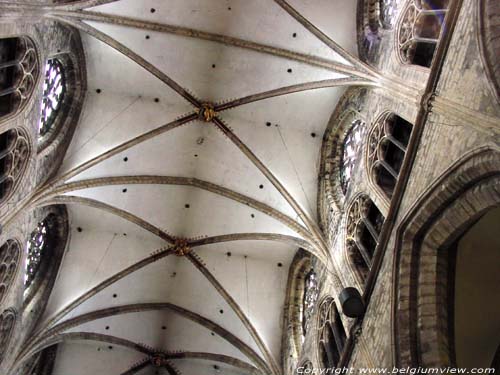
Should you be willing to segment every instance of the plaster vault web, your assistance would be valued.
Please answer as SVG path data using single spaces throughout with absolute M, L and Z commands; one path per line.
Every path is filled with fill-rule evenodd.
M 71 345 L 83 341 L 99 342 L 131 350 L 133 354 L 126 356 L 130 366 L 122 374 L 131 374 L 152 368 L 163 369 L 170 374 L 190 373 L 197 366 L 204 371 L 223 370 L 227 373 L 282 374 L 279 364 L 279 316 L 283 294 L 272 295 L 265 314 L 249 302 L 249 262 L 246 251 L 256 251 L 266 264 L 265 275 L 276 274 L 270 267 L 287 268 L 276 258 L 287 252 L 289 258 L 300 247 L 310 252 L 335 272 L 323 234 L 306 199 L 316 184 L 317 175 L 306 184 L 301 176 L 304 170 L 315 171 L 314 162 L 319 146 L 310 146 L 310 155 L 300 154 L 307 162 L 300 166 L 290 148 L 292 143 L 300 144 L 284 123 L 262 122 L 268 128 L 277 128 L 274 138 L 284 145 L 277 156 L 258 144 L 267 137 L 251 134 L 258 111 L 274 117 L 288 99 L 318 103 L 321 90 L 339 90 L 329 98 L 337 98 L 343 87 L 354 86 L 378 87 L 391 93 L 416 101 L 412 88 L 365 65 L 287 2 L 282 0 L 267 0 L 278 20 L 292 24 L 308 41 L 312 40 L 328 50 L 327 57 L 241 38 L 234 31 L 227 34 L 191 28 L 188 16 L 176 25 L 146 18 L 146 13 L 159 15 L 162 2 L 151 1 L 151 7 L 143 7 L 140 18 L 131 16 L 139 5 L 130 1 L 90 0 L 40 7 L 43 18 L 79 29 L 89 51 L 89 71 L 99 76 L 99 70 L 110 73 L 109 66 L 120 61 L 124 73 L 133 62 L 137 77 L 156 78 L 150 87 L 157 87 L 159 81 L 168 88 L 169 119 L 160 126 L 144 128 L 129 139 L 126 132 L 112 134 L 108 143 L 102 148 L 95 139 L 107 129 L 103 126 L 92 130 L 84 143 L 80 144 L 78 136 L 85 136 L 85 127 L 76 133 L 61 172 L 19 206 L 33 208 L 64 203 L 71 207 L 75 219 L 89 217 L 89 211 L 110 219 L 111 234 L 102 235 L 100 227 L 93 235 L 108 239 L 101 253 L 87 253 L 98 258 L 87 286 L 78 286 L 78 293 L 64 293 L 64 286 L 56 286 L 45 319 L 29 342 L 24 343 L 16 362 L 19 366 L 42 349 L 57 343 L 65 343 L 59 361 L 64 369 L 64 358 L 92 358 L 85 350 Z M 265 61 L 257 67 L 272 69 L 266 62 L 281 66 L 285 62 L 310 73 L 316 80 L 296 78 L 292 68 L 286 68 L 286 79 L 275 79 L 282 85 L 277 88 L 264 83 L 265 90 L 248 93 L 248 87 L 238 96 L 226 98 L 221 91 L 199 94 L 192 88 L 199 85 L 193 72 L 181 74 L 182 66 L 175 66 L 175 76 L 162 63 L 162 58 L 141 49 L 152 37 L 171 41 L 171 45 L 216 49 L 221 54 L 238 53 L 253 62 L 257 57 Z M 100 330 L 101 321 L 117 321 L 126 326 L 148 321 L 158 312 L 163 312 L 187 332 L 187 344 L 196 341 L 200 330 L 217 339 L 213 345 L 200 338 L 203 348 L 192 350 L 176 347 L 174 342 L 145 343 Z M 213 141 L 216 146 L 209 156 L 217 160 L 226 154 L 226 170 L 245 176 L 239 185 L 226 172 L 223 178 L 210 178 L 211 169 L 192 167 L 192 163 L 175 163 L 183 160 L 182 137 Z M 127 264 L 112 264 L 106 269 L 108 251 L 121 246 L 124 240 L 137 247 L 155 244 L 155 251 L 138 250 Z M 132 77 L 109 74 L 108 80 L 116 85 L 101 89 L 94 80 L 95 91 L 88 99 L 83 118 L 90 122 L 93 106 L 109 90 L 113 96 L 121 83 Z M 190 216 L 183 213 L 197 206 L 187 202 L 166 221 L 161 214 L 165 207 L 158 189 L 174 197 L 199 203 L 198 211 Z M 111 289 L 127 290 L 135 281 L 140 284 L 136 295 L 121 303 L 106 301 L 105 297 Z M 135 150 L 152 165 L 146 173 L 144 163 L 135 173 L 125 174 L 123 167 Z M 170 156 L 172 175 L 157 172 L 166 164 L 155 152 L 159 143 L 164 153 L 170 138 L 175 140 Z M 115 114 L 116 118 L 139 105 L 145 122 L 150 105 L 140 95 Z M 334 110 L 335 102 L 329 101 L 329 107 L 319 108 L 306 116 L 310 123 L 321 122 Z M 59 283 L 75 284 L 70 259 L 63 264 Z M 223 247 L 222 259 L 238 256 L 240 269 L 232 270 L 212 254 Z M 146 240 L 137 242 L 115 228 L 130 228 L 132 223 Z M 272 289 L 276 278 L 267 275 L 262 285 L 252 281 L 258 290 Z M 214 302 L 214 311 L 204 311 L 195 303 L 200 297 Z M 213 222 L 202 217 L 211 211 L 224 213 Z M 164 282 L 166 273 L 175 287 L 150 287 Z M 81 246 L 77 230 L 70 246 Z M 144 298 L 141 288 L 150 288 L 152 299 Z M 171 49 L 172 60 L 183 53 L 181 49 Z M 122 196 L 136 193 L 135 198 L 125 201 Z M 236 16 L 227 16 L 228 25 L 237 20 Z M 220 88 L 216 80 L 207 86 Z M 14 5 L 11 9 L 23 11 L 22 6 Z M 252 192 L 246 185 L 255 185 L 257 190 Z M 166 118 L 155 109 L 154 116 Z M 250 224 L 244 224 L 244 220 L 257 219 Z M 111 295 L 117 300 L 122 292 Z M 262 198 L 262 189 L 269 195 Z M 177 285 L 174 278 L 183 278 Z

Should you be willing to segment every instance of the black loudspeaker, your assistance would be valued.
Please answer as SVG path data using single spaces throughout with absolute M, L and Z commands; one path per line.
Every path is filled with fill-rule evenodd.
M 339 301 L 342 307 L 343 313 L 348 317 L 352 318 L 356 318 L 360 317 L 364 314 L 365 310 L 365 305 L 362 297 L 357 289 L 352 287 L 348 287 L 343 289 L 339 295 Z

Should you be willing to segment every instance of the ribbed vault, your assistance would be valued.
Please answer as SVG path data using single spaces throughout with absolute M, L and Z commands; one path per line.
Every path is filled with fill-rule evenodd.
M 32 209 L 53 204 L 67 204 L 71 220 L 71 240 L 42 323 L 18 356 L 19 365 L 44 348 L 59 343 L 59 353 L 54 373 L 144 374 L 160 370 L 170 374 L 282 374 L 280 354 L 287 271 L 295 252 L 302 247 L 328 265 L 328 250 L 315 213 L 320 141 L 332 111 L 347 85 L 383 87 L 413 98 L 404 84 L 382 76 L 356 58 L 355 1 L 241 0 L 87 0 L 49 6 L 10 5 L 13 12 L 23 9 L 80 30 L 84 42 L 89 88 L 80 122 L 60 172 L 19 207 Z

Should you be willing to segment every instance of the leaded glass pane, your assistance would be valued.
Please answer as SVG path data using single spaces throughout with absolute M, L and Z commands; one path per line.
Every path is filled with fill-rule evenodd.
M 45 76 L 43 90 L 43 95 L 41 107 L 41 115 L 39 125 L 39 133 L 40 137 L 44 136 L 51 128 L 60 109 L 61 104 L 66 90 L 64 74 L 62 64 L 56 59 L 51 59 L 47 61 L 45 69 Z
M 45 220 L 40 222 L 31 234 L 30 238 L 27 243 L 27 252 L 28 252 L 26 268 L 25 279 L 25 287 L 28 288 L 35 277 L 40 265 L 44 251 L 46 250 L 48 234 L 48 228 L 47 221 Z
M 304 282 L 305 283 L 304 288 L 303 311 L 303 322 L 302 320 L 304 334 L 306 333 L 309 327 L 310 321 L 315 309 L 315 307 L 319 294 L 317 276 L 313 269 L 306 276 Z
M 350 183 L 353 171 L 358 159 L 362 144 L 365 128 L 364 123 L 360 120 L 355 120 L 353 123 L 344 140 L 342 151 L 342 156 L 340 168 L 340 181 L 343 192 L 346 193 Z

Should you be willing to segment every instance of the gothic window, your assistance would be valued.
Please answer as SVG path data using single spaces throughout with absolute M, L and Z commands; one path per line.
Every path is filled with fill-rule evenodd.
M 338 311 L 332 298 L 328 298 L 321 305 L 319 309 L 319 358 L 323 369 L 333 369 L 337 367 L 340 361 L 345 343 L 346 339 L 346 333 L 344 328 Z
M 385 29 L 391 29 L 394 27 L 398 12 L 398 0 L 380 0 L 380 17 L 382 25 Z
M 349 258 L 355 267 L 363 284 L 365 283 L 372 265 L 373 256 L 374 256 L 383 224 L 385 219 L 376 206 L 367 195 L 361 195 L 354 201 L 349 210 L 347 219 L 346 234 L 346 246 Z
M 1 302 L 12 284 L 17 268 L 20 256 L 19 246 L 17 242 L 13 240 L 7 240 L 0 248 L 0 302 Z
M 297 374 L 313 374 L 314 367 L 313 366 L 312 362 L 308 360 L 307 360 L 297 367 L 296 375 Z
M 12 192 L 16 184 L 21 178 L 28 161 L 29 147 L 29 143 L 27 137 L 17 129 L 12 129 L 0 134 L 0 204 L 6 200 Z
M 374 181 L 385 193 L 390 198 L 393 193 L 402 165 L 406 152 L 413 126 L 408 122 L 396 115 L 390 113 L 380 117 L 373 127 L 369 137 L 368 146 L 368 165 L 370 176 Z
M 344 139 L 342 147 L 342 153 L 340 165 L 340 177 L 341 187 L 344 194 L 347 192 L 352 175 L 357 162 L 360 151 L 362 147 L 362 143 L 365 130 L 364 122 L 360 120 L 354 120 Z
M 54 221 L 51 215 L 37 224 L 36 228 L 32 232 L 26 246 L 28 255 L 27 260 L 25 276 L 25 287 L 28 288 L 36 277 L 43 259 L 47 257 L 49 251 L 50 253 L 51 228 Z
M 9 346 L 9 343 L 12 336 L 13 331 L 16 321 L 16 312 L 12 309 L 4 310 L 0 316 L 0 364 L 3 360 L 6 352 Z
M 302 325 L 304 336 L 308 330 L 310 323 L 311 318 L 314 313 L 316 303 L 319 295 L 317 275 L 312 269 L 306 276 L 304 280 L 304 286 L 303 309 Z
M 38 72 L 37 65 L 37 55 L 33 43 L 27 38 L 19 37 L 21 38 L 8 38 L 0 39 L 0 118 L 10 114 L 15 113 L 27 102 L 31 95 L 36 84 Z
M 445 18 L 448 6 L 449 0 L 411 0 L 405 10 L 403 14 L 398 33 L 399 49 L 400 57 L 404 63 L 430 67 Z
M 66 83 L 62 63 L 57 59 L 51 59 L 47 61 L 45 68 L 45 74 L 43 90 L 43 96 L 41 106 L 41 115 L 38 127 L 39 131 L 39 136 L 42 137 L 51 129 L 59 112 L 62 101 L 66 91 Z

